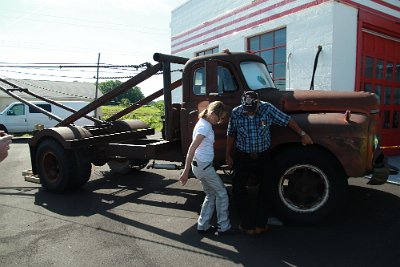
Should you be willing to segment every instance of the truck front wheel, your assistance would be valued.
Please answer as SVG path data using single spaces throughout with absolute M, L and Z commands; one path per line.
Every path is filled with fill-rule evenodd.
M 274 159 L 274 166 L 275 168 L 271 186 L 272 190 L 272 196 L 276 209 L 280 216 L 284 221 L 299 224 L 320 224 L 327 220 L 344 205 L 347 197 L 347 178 L 342 168 L 336 159 L 330 154 L 315 147 L 293 147 L 280 152 Z

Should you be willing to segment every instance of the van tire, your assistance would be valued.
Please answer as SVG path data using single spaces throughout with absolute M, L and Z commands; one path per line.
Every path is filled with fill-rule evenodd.
M 337 159 L 328 152 L 312 146 L 291 147 L 284 150 L 274 157 L 272 166 L 274 166 L 273 177 L 271 181 L 272 197 L 276 211 L 279 217 L 287 223 L 293 223 L 303 225 L 318 225 L 326 222 L 343 207 L 347 199 L 348 182 L 344 171 Z
M 73 160 L 70 160 L 75 158 L 73 151 L 69 150 L 65 150 L 59 143 L 54 140 L 46 140 L 39 144 L 36 155 L 35 160 L 39 177 L 42 185 L 45 189 L 51 192 L 60 193 L 65 191 L 68 187 L 73 178 L 76 173 L 76 167 Z

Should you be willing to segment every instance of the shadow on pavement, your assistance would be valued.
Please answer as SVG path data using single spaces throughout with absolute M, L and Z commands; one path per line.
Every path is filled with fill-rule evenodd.
M 61 215 L 68 216 L 89 216 L 95 214 L 101 214 L 111 219 L 188 245 L 186 249 L 192 253 L 202 253 L 208 256 L 227 260 L 246 266 L 400 266 L 400 258 L 398 254 L 400 250 L 400 198 L 396 195 L 375 189 L 352 185 L 349 188 L 349 200 L 344 212 L 329 225 L 315 227 L 275 226 L 267 233 L 259 237 L 250 237 L 239 234 L 230 236 L 214 237 L 203 237 L 197 234 L 195 225 L 183 233 L 179 234 L 145 224 L 130 218 L 126 218 L 108 211 L 127 202 L 132 202 L 145 205 L 198 212 L 204 196 L 201 191 L 184 188 L 175 189 L 168 186 L 176 183 L 176 179 L 170 179 L 154 173 L 146 172 L 141 172 L 133 178 L 128 175 L 118 175 L 106 172 L 103 179 L 91 181 L 79 191 L 67 194 L 59 195 L 40 190 L 35 194 L 35 204 Z M 142 199 L 142 197 L 150 193 L 154 194 L 179 196 L 187 200 L 184 204 L 170 203 Z M 210 238 L 234 247 L 234 250 L 204 242 L 203 238 Z M 114 234 L 143 239 L 127 233 L 115 232 Z M 234 223 L 237 221 L 234 209 L 230 213 Z M 146 241 L 160 244 L 160 241 L 146 239 Z M 119 195 L 124 190 L 128 190 L 131 193 Z M 175 247 L 163 242 L 162 245 Z M 147 187 L 142 187 L 145 181 Z M 198 252 L 199 249 L 207 252 Z M 109 189 L 114 189 L 111 194 Z

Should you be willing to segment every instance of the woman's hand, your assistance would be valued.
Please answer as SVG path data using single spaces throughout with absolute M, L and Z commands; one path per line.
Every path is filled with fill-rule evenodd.
M 179 179 L 183 187 L 187 182 L 188 180 L 188 173 L 187 173 L 184 171 L 181 175 Z

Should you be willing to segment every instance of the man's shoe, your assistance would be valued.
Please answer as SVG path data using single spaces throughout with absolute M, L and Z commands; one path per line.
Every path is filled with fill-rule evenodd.
M 250 236 L 254 236 L 256 234 L 255 229 L 247 229 L 243 228 L 240 224 L 238 227 L 238 228 L 242 233 Z
M 211 225 L 207 230 L 202 230 L 198 229 L 197 232 L 202 235 L 205 235 L 214 233 L 216 231 L 216 227 Z
M 268 231 L 269 230 L 269 226 L 266 225 L 265 227 L 256 227 L 255 230 L 255 234 L 258 235 L 262 234 Z
M 227 230 L 225 231 L 217 231 L 213 234 L 216 236 L 222 236 L 233 235 L 238 233 L 238 230 L 232 227 Z

